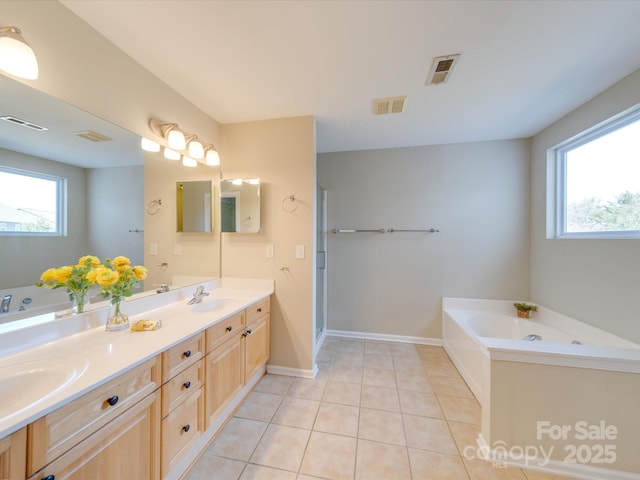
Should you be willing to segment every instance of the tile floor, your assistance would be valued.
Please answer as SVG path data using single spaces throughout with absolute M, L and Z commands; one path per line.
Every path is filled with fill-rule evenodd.
M 327 337 L 317 358 L 320 372 L 314 380 L 268 374 L 262 379 L 188 474 L 185 480 L 529 480 L 559 480 L 563 478 L 514 468 L 493 468 L 490 463 L 462 458 L 461 453 L 465 446 L 474 444 L 480 429 L 480 407 L 442 348 L 417 345 L 332 337 Z

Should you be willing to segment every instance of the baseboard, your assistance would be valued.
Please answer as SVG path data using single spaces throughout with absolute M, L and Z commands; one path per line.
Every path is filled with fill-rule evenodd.
M 315 359 L 319 350 L 320 350 L 327 336 L 327 330 L 325 329 L 324 328 L 320 336 L 315 342 L 313 348 L 313 358 Z
M 326 330 L 326 336 L 332 336 L 361 339 L 405 343 L 410 343 L 422 345 L 437 346 L 442 346 L 443 343 L 442 339 L 436 338 L 419 337 L 387 334 L 382 334 L 363 332 L 358 332 L 335 330 Z
M 313 369 L 303 369 L 273 365 L 267 365 L 267 373 L 270 374 L 290 376 L 304 378 L 315 378 L 318 372 L 318 366 L 314 363 Z

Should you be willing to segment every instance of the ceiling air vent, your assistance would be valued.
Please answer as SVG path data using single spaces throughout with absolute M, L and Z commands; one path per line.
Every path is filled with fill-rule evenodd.
M 425 85 L 437 85 L 446 83 L 461 54 L 453 54 L 434 58 L 427 80 Z
M 11 123 L 38 131 L 45 131 L 49 129 L 45 127 L 34 123 L 26 121 L 14 116 L 10 115 L 4 115 L 0 117 L 0 119 Z
M 111 141 L 112 139 L 108 137 L 94 131 L 90 130 L 74 132 L 72 132 L 76 135 L 82 138 L 95 142 L 100 142 Z
M 397 97 L 390 97 L 379 99 L 374 100 L 374 114 L 379 115 L 394 113 L 403 113 L 406 101 L 407 96 L 399 96 Z

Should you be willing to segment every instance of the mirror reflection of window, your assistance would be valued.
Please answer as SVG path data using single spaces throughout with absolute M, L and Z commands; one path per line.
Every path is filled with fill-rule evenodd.
M 234 233 L 258 233 L 260 229 L 260 180 L 257 178 L 237 179 L 227 179 L 221 180 L 221 232 Z

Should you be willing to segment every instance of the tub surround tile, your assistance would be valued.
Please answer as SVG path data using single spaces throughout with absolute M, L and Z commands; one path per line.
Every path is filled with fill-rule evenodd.
M 333 381 L 328 381 L 324 393 L 322 400 L 323 402 L 327 402 L 353 406 L 360 406 L 361 389 L 361 385 L 357 384 Z
M 300 469 L 300 473 L 335 480 L 349 480 L 353 479 L 355 466 L 357 441 L 353 438 L 313 431 L 311 434 L 307 448 Z
M 262 437 L 249 461 L 249 462 L 261 465 L 290 471 L 297 472 L 300 466 L 309 439 L 310 431 L 292 427 L 270 424 Z
M 410 449 L 409 454 L 410 462 L 413 478 L 423 480 L 470 480 L 461 458 L 458 456 L 420 450 Z
M 355 480 L 371 480 L 375 479 L 394 480 L 412 480 L 407 450 L 406 447 L 379 443 L 365 440 L 358 441 Z

